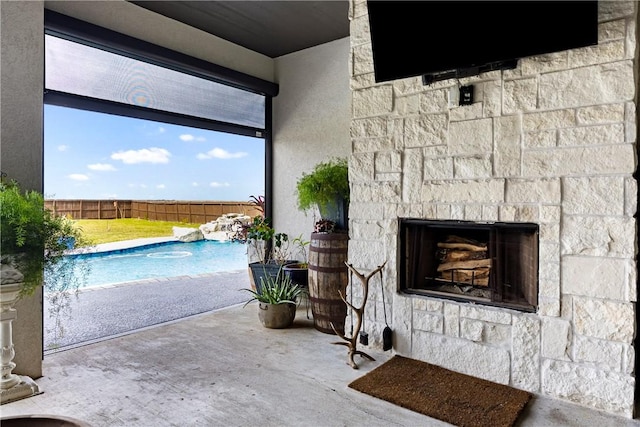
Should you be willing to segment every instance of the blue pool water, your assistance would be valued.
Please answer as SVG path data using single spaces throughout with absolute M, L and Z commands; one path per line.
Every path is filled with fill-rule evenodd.
M 247 263 L 246 246 L 238 242 L 224 242 L 203 240 L 189 243 L 177 242 L 168 242 L 128 249 L 91 254 L 71 255 L 80 258 L 89 265 L 89 273 L 85 288 L 88 287 L 147 279 L 174 277 L 186 275 L 192 276 L 209 273 L 246 269 Z

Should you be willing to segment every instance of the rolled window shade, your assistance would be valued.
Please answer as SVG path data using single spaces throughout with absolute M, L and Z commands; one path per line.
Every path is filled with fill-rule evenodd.
M 45 35 L 45 85 L 46 89 L 174 113 L 262 129 L 265 129 L 265 96 L 220 83 L 134 59 L 50 35 Z

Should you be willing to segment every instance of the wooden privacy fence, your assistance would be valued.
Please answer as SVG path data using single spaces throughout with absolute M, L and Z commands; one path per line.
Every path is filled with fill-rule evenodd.
M 224 214 L 235 213 L 248 215 L 252 217 L 259 214 L 258 210 L 248 202 L 231 202 L 163 201 L 131 201 L 131 217 L 151 220 L 170 221 L 176 221 L 194 223 L 206 223 L 215 220 Z
M 118 200 L 65 200 L 45 200 L 45 207 L 58 215 L 63 215 L 75 219 L 102 219 L 135 218 L 163 221 L 193 223 L 206 223 L 215 220 L 224 214 L 235 213 L 248 215 L 252 217 L 260 213 L 250 202 L 202 201 L 152 201 Z

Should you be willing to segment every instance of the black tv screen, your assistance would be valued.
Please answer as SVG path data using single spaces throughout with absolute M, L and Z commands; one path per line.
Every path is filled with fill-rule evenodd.
M 376 82 L 381 82 L 423 75 L 435 75 L 443 73 L 454 77 L 477 74 L 503 62 L 513 66 L 520 58 L 598 44 L 598 1 L 395 1 L 367 0 L 375 77 Z

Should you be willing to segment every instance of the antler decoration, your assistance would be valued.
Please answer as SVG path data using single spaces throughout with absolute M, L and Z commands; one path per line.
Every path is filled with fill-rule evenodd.
M 350 264 L 345 263 L 349 269 L 359 278 L 362 283 L 363 289 L 363 298 L 360 307 L 356 307 L 348 302 L 342 292 L 339 291 L 340 296 L 343 301 L 356 315 L 357 319 L 355 331 L 351 337 L 346 337 L 344 333 L 339 332 L 331 322 L 331 326 L 335 333 L 346 342 L 335 342 L 331 344 L 344 345 L 349 347 L 348 358 L 349 356 L 349 365 L 354 369 L 358 369 L 358 365 L 354 362 L 354 356 L 359 355 L 366 358 L 371 361 L 375 361 L 375 359 L 367 354 L 356 349 L 357 343 L 357 339 L 362 323 L 364 311 L 368 296 L 369 279 L 383 269 L 386 263 L 386 262 L 379 266 L 373 271 L 366 276 L 359 272 Z

